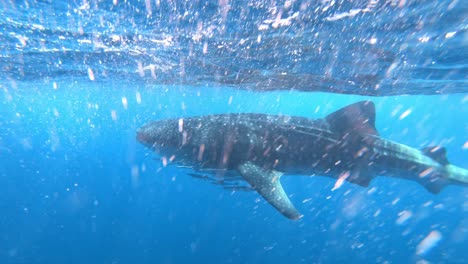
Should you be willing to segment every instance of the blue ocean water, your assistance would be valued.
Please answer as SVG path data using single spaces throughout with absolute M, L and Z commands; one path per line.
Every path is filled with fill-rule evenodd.
M 165 1 L 1 1 L 0 36 L 1 41 L 0 118 L 0 263 L 380 263 L 466 263 L 468 259 L 468 193 L 465 187 L 450 186 L 435 196 L 416 183 L 378 176 L 367 189 L 347 183 L 332 192 L 336 180 L 317 176 L 284 176 L 281 182 L 304 217 L 297 221 L 288 220 L 278 213 L 255 192 L 232 191 L 189 176 L 186 170 L 162 164 L 159 156 L 138 143 L 135 138 L 135 130 L 148 121 L 164 118 L 222 113 L 255 112 L 320 118 L 348 104 L 367 99 L 376 103 L 376 126 L 381 136 L 417 148 L 435 145 L 446 146 L 449 162 L 468 169 L 468 97 L 467 93 L 466 3 L 462 1 L 369 1 L 316 2 L 298 1 L 201 1 L 187 2 Z M 424 252 L 419 252 L 423 239 L 436 233 L 440 239 Z

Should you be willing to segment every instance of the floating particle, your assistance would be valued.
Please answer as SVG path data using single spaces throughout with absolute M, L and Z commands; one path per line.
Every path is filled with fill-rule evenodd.
M 456 33 L 457 32 L 448 32 L 447 34 L 446 32 L 445 38 L 448 39 L 453 37 Z
M 203 46 L 203 54 L 207 54 L 208 52 L 208 44 L 206 41 Z
M 439 231 L 435 230 L 433 231 L 432 231 L 417 245 L 416 250 L 416 254 L 419 255 L 423 255 L 427 253 L 436 246 L 441 239 L 442 239 L 442 235 Z
M 377 210 L 376 211 L 373 215 L 375 217 L 379 216 L 381 212 L 381 210 L 379 209 Z
M 17 36 L 16 36 L 19 42 L 21 43 L 22 47 L 26 47 L 28 38 L 23 36 L 19 36 L 21 35 Z
M 115 110 L 111 110 L 111 117 L 113 121 L 116 121 L 117 119 L 117 112 Z
M 121 99 L 123 107 L 125 108 L 123 109 L 127 109 L 128 105 L 128 101 L 126 97 L 122 97 Z
M 56 82 L 53 82 L 53 89 L 56 90 L 58 89 L 58 86 Z
M 399 119 L 401 120 L 405 118 L 410 114 L 411 114 L 412 110 L 410 109 L 408 109 L 400 115 Z
M 201 144 L 199 147 L 199 150 L 197 159 L 198 161 L 202 161 L 203 160 L 203 156 L 205 149 L 205 144 Z
M 392 63 L 389 67 L 386 72 L 386 77 L 390 77 L 392 76 L 392 72 L 395 70 L 398 65 L 398 64 L 399 63 L 396 62 Z
M 423 171 L 419 174 L 419 177 L 423 178 L 427 176 L 433 172 L 434 170 L 435 169 L 431 167 Z
M 88 76 L 91 81 L 94 81 L 95 79 L 95 77 L 92 69 L 90 68 L 88 68 Z
M 139 73 L 140 77 L 144 77 L 145 75 L 144 69 L 142 63 L 138 61 L 137 64 L 137 72 Z
M 132 165 L 131 172 L 131 182 L 133 187 L 137 187 L 139 184 L 139 167 L 135 165 L 133 167 Z
M 139 167 L 135 165 L 133 167 L 132 165 L 131 172 L 132 177 L 137 177 L 139 174 Z
M 461 1 L 455 0 L 453 1 L 448 5 L 447 10 L 451 10 Z
M 332 188 L 332 192 L 333 191 L 340 188 L 343 184 L 346 179 L 350 176 L 350 172 L 348 171 L 346 172 L 341 174 L 338 179 L 335 183 L 334 187 Z
M 269 251 L 275 248 L 274 247 L 274 246 L 265 246 L 264 249 L 265 251 Z
M 351 248 L 354 249 L 359 249 L 363 247 L 364 245 L 363 243 L 355 242 L 355 244 L 354 242 L 352 246 L 351 244 Z
M 187 144 L 187 140 L 188 136 L 187 131 L 183 131 L 182 134 L 182 145 L 183 145 Z
M 432 205 L 433 203 L 433 201 L 428 201 L 424 203 L 423 206 L 423 207 L 427 207 Z
M 468 101 L 468 95 L 466 95 L 466 97 L 465 95 L 461 101 L 461 103 L 467 103 Z
M 150 68 L 151 76 L 153 79 L 156 79 L 156 69 L 154 65 L 150 65 L 149 68 Z
M 427 43 L 430 39 L 431 38 L 427 36 L 423 36 L 423 37 L 418 38 L 419 42 L 423 43 Z
M 462 148 L 464 149 L 468 149 L 468 141 L 466 141 L 463 146 Z
M 147 15 L 150 16 L 152 15 L 151 0 L 146 0 L 145 2 L 146 12 L 147 10 Z
M 391 113 L 392 118 L 393 117 L 396 116 L 401 109 L 402 107 L 401 105 L 397 105 L 393 110 Z
M 355 156 L 357 157 L 361 157 L 362 156 L 366 153 L 367 153 L 369 149 L 366 147 L 361 148 L 358 152 L 357 152 Z
M 112 42 L 116 43 L 122 41 L 122 38 L 118 35 L 111 35 L 110 37 L 112 41 Z
M 432 153 L 436 152 L 440 149 L 442 148 L 439 146 L 435 146 L 437 147 L 432 147 L 430 150 L 431 154 Z
M 140 104 L 141 102 L 141 94 L 138 92 L 136 92 L 135 97 L 136 95 L 136 100 L 137 104 Z
M 396 221 L 396 224 L 401 225 L 405 224 L 412 216 L 412 212 L 407 210 L 404 210 L 399 213 L 399 217 Z
M 178 130 L 180 133 L 183 132 L 183 128 L 184 122 L 182 118 L 181 117 L 178 121 Z
M 162 163 L 163 167 L 166 167 L 168 163 L 167 159 L 165 156 L 161 158 Z

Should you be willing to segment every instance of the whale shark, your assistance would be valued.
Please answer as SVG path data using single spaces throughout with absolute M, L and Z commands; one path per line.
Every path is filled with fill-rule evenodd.
M 326 176 L 336 179 L 335 187 L 339 187 L 345 181 L 367 187 L 374 178 L 381 175 L 415 181 L 432 193 L 437 194 L 448 184 L 468 186 L 468 170 L 455 166 L 448 161 L 445 148 L 438 146 L 431 146 L 421 149 L 414 148 L 380 137 L 375 125 L 375 107 L 372 101 L 362 101 L 347 106 L 332 113 L 321 119 L 310 119 L 306 117 L 252 113 L 219 114 L 151 121 L 138 129 L 136 137 L 138 141 L 161 155 L 165 164 L 171 162 L 180 166 L 186 166 L 196 171 L 209 171 L 226 178 L 235 177 L 243 179 L 269 203 L 285 216 L 291 219 L 298 219 L 303 216 L 293 205 L 281 184 L 280 178 L 284 175 L 315 175 Z

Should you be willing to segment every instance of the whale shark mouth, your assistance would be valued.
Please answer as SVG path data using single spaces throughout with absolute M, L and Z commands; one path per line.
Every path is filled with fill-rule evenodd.
M 138 128 L 136 132 L 136 138 L 139 142 L 145 144 L 146 146 L 146 142 L 149 142 L 149 137 L 147 133 L 144 133 L 143 129 L 142 128 Z

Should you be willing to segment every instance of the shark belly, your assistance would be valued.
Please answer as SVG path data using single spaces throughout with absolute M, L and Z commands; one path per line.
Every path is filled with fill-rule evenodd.
M 352 146 L 343 142 L 336 133 L 331 132 L 323 122 L 312 122 L 305 124 L 303 119 L 285 121 L 281 118 L 270 119 L 271 116 L 247 115 L 243 116 L 223 116 L 215 118 L 184 120 L 184 136 L 183 142 L 174 153 L 175 157 L 184 161 L 186 165 L 191 165 L 196 169 L 212 169 L 217 171 L 230 170 L 238 170 L 239 166 L 249 161 L 254 163 L 263 169 L 279 171 L 284 174 L 293 175 L 322 175 L 336 178 L 343 172 L 352 170 L 356 162 L 354 152 L 362 146 Z

